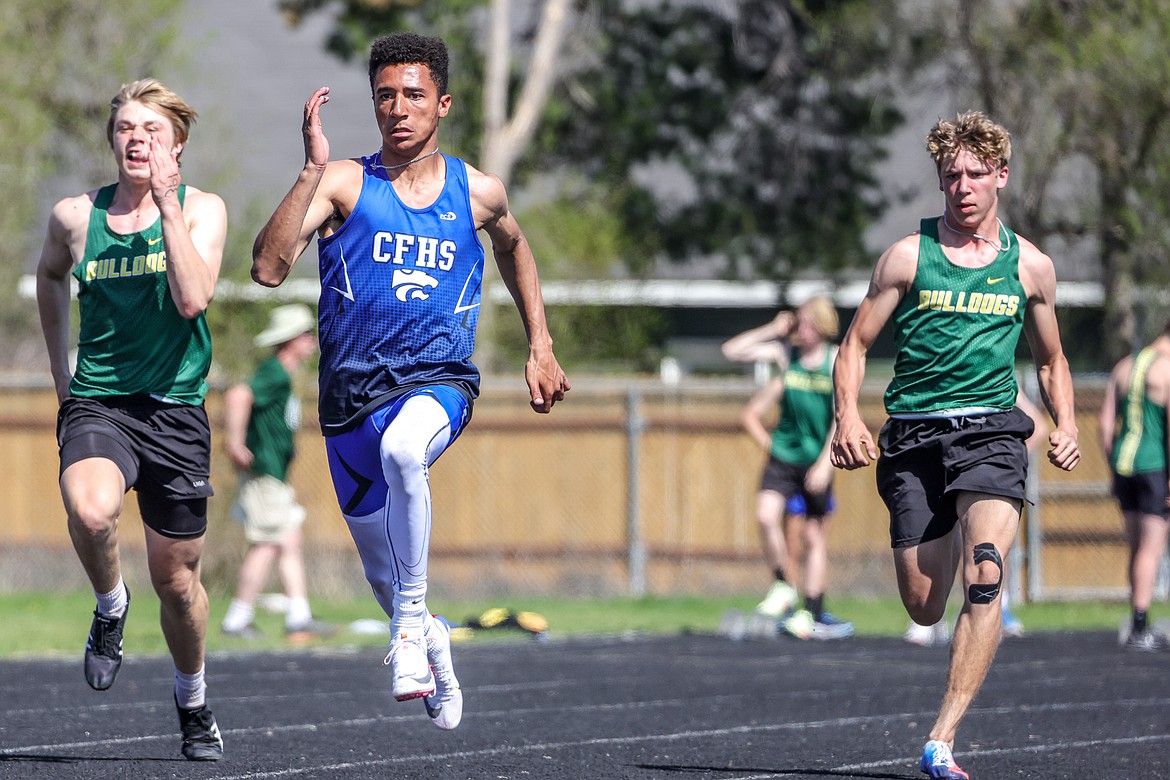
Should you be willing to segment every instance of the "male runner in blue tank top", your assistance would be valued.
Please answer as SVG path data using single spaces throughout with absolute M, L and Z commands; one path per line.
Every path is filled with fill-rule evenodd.
M 531 349 L 525 372 L 534 411 L 545 414 L 571 388 L 553 353 L 533 254 L 511 211 L 502 181 L 438 151 L 438 125 L 453 103 L 447 91 L 448 55 L 443 41 L 406 32 L 377 38 L 370 47 L 369 70 L 375 119 L 381 135 L 381 149 L 366 158 L 331 161 L 319 111 L 329 99 L 327 86 L 316 90 L 305 105 L 303 130 L 306 159 L 297 181 L 255 240 L 252 276 L 264 286 L 279 286 L 316 232 L 322 290 L 319 303 L 320 373 L 319 413 L 336 494 L 376 598 L 390 619 L 392 694 L 399 701 L 422 697 L 432 721 L 442 729 L 454 729 L 461 719 L 462 697 L 451 663 L 449 630 L 428 612 L 425 603 L 431 515 L 428 469 L 465 428 L 479 387 L 479 371 L 471 361 L 480 302 L 484 252 L 476 231 L 483 229 L 490 237 L 496 263 L 521 315 Z
M 952 750 L 957 728 L 990 667 L 1001 636 L 1001 589 L 1005 562 L 1018 529 L 1027 465 L 1026 441 L 1035 427 L 1018 407 L 1014 357 L 1021 329 L 1028 337 L 1042 393 L 1056 426 L 1049 436 L 1049 461 L 1067 471 L 1080 461 L 1071 376 L 1055 314 L 1056 279 L 1053 261 L 1033 244 L 1007 229 L 997 217 L 999 191 L 1007 185 L 1011 147 L 1008 131 L 977 111 L 949 120 L 940 120 L 927 136 L 927 147 L 935 163 L 944 200 L 943 215 L 921 220 L 920 230 L 894 243 L 878 260 L 867 292 L 840 347 L 834 370 L 837 427 L 830 456 L 835 467 L 861 468 L 878 459 L 878 446 L 857 410 L 867 351 L 887 321 L 893 319 L 896 342 L 895 372 L 884 399 L 890 418 L 881 431 L 877 470 L 878 490 L 889 509 L 892 547 L 900 596 L 912 620 L 926 626 L 940 621 L 961 561 L 965 601 L 954 630 L 946 691 L 919 766 L 929 777 L 962 780 L 969 776 L 954 763 Z

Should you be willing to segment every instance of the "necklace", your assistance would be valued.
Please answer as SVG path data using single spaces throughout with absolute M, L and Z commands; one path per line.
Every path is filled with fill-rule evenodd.
M 402 169 L 436 154 L 440 151 L 437 148 L 432 151 L 415 158 L 407 162 L 388 166 L 381 164 L 382 155 L 381 151 L 378 152 L 377 159 L 379 161 L 371 163 L 371 167 L 380 168 L 387 171 Z
M 1010 249 L 1011 245 L 1010 233 L 1007 232 L 1002 223 L 997 217 L 996 221 L 998 226 L 997 235 L 1002 234 L 1006 240 L 1005 242 L 991 239 L 973 232 L 959 230 L 952 226 L 949 221 L 946 213 L 944 210 L 943 219 L 944 225 L 950 230 L 956 234 L 968 236 L 984 242 L 1001 253 Z

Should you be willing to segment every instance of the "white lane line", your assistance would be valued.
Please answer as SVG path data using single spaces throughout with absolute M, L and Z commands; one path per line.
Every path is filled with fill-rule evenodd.
M 386 766 L 411 762 L 431 763 L 504 754 L 519 754 L 598 745 L 618 745 L 725 737 L 731 735 L 859 726 L 875 722 L 886 723 L 893 719 L 905 720 L 929 717 L 928 712 L 911 712 L 837 718 L 815 721 L 749 725 L 636 736 L 602 737 L 441 753 L 424 753 L 357 762 L 349 762 L 235 775 L 221 780 L 254 780 L 260 778 L 281 777 L 320 772 L 338 772 L 350 769 Z M 1095 709 L 1106 706 L 1123 708 L 1139 706 L 1164 707 L 1170 704 L 1170 699 L 1130 700 L 973 708 L 968 715 Z M 362 718 L 318 724 L 313 723 L 226 730 L 224 736 L 322 731 L 327 728 L 364 726 L 420 719 L 418 713 L 408 716 Z M 42 751 L 119 745 L 174 739 L 175 734 L 169 734 L 4 748 L 0 750 L 0 755 L 24 754 Z M 993 755 L 998 753 L 1031 752 L 1071 747 L 1129 743 L 1146 740 L 1167 739 L 1170 735 L 1137 738 L 1123 737 L 1093 741 L 1057 743 L 1053 746 L 1038 745 L 970 752 L 966 755 Z M 628 709 L 632 706 L 649 707 L 687 702 L 681 699 L 629 704 L 584 705 L 563 711 L 599 711 L 615 709 Z M 912 757 L 891 759 L 840 769 L 846 771 L 902 764 L 918 760 Z M 503 717 L 516 714 L 517 710 L 503 710 L 496 712 L 475 713 L 476 717 Z M 758 777 L 777 777 L 781 775 L 762 775 Z
M 1170 740 L 1170 733 L 1135 737 L 1123 737 L 1024 745 L 1006 748 L 975 749 L 959 753 L 962 758 L 980 756 L 1009 755 L 1025 753 L 1036 753 L 1120 745 L 1130 745 Z M 920 755 L 906 758 L 839 766 L 828 771 L 835 772 L 851 772 L 904 764 L 917 765 Z M 768 774 L 731 778 L 726 780 L 759 780 L 783 776 L 776 774 Z

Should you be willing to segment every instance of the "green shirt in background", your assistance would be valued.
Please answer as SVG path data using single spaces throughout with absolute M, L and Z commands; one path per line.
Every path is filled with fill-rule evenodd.
M 790 364 L 784 374 L 784 390 L 780 400 L 779 422 L 772 435 L 771 455 L 778 460 L 800 467 L 810 467 L 821 454 L 831 429 L 833 413 L 832 349 L 826 346 L 826 357 L 820 366 L 811 370 L 800 365 L 799 354 L 794 353 Z
M 943 413 L 954 410 L 982 409 L 1009 410 L 1014 407 L 1018 391 L 1014 369 L 1015 353 L 1023 323 L 1027 299 L 1019 275 L 1019 246 L 1015 234 L 1001 225 L 1003 249 L 991 264 L 976 269 L 954 265 L 945 255 L 939 243 L 937 218 L 922 219 L 917 270 L 911 287 L 894 312 L 896 355 L 893 378 L 884 397 L 888 414 Z
M 1141 473 L 1161 472 L 1167 470 L 1167 418 L 1166 408 L 1152 402 L 1146 393 L 1146 380 L 1150 366 L 1158 356 L 1156 350 L 1146 347 L 1135 356 L 1130 374 L 1129 390 L 1123 404 L 1119 398 L 1117 412 L 1119 426 L 1109 464 L 1117 475 L 1128 476 Z
M 79 285 L 78 296 L 80 319 L 77 364 L 70 389 L 72 395 L 89 398 L 143 394 L 169 401 L 195 406 L 202 404 L 207 390 L 206 377 L 211 363 L 211 338 L 204 314 L 188 319 L 179 314 L 169 291 L 161 218 L 142 232 L 120 235 L 109 228 L 107 215 L 117 184 L 99 189 L 90 217 L 84 258 L 72 272 Z M 179 185 L 180 204 L 185 198 L 185 185 Z
M 287 470 L 295 454 L 294 435 L 300 426 L 301 412 L 299 400 L 292 392 L 291 377 L 275 356 L 271 356 L 258 366 L 249 384 L 254 398 L 247 428 L 245 443 L 254 456 L 251 472 L 260 475 L 268 475 L 287 482 Z

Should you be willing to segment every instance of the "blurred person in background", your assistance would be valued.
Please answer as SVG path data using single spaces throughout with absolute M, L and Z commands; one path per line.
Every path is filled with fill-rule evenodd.
M 1155 651 L 1167 648 L 1167 640 L 1151 628 L 1148 615 L 1159 564 L 1167 548 L 1170 499 L 1167 450 L 1169 445 L 1167 413 L 1170 406 L 1170 322 L 1167 322 L 1159 336 L 1134 355 L 1127 356 L 1117 363 L 1110 375 L 1098 422 L 1100 441 L 1112 473 L 1112 490 L 1123 515 L 1129 550 L 1129 577 L 1131 592 L 1131 618 L 1124 644 L 1127 648 L 1140 651 Z
M 60 405 L 57 432 L 60 454 L 60 483 L 71 539 L 98 601 L 85 650 L 84 677 L 95 691 L 110 688 L 120 668 L 130 596 L 122 577 L 117 528 L 127 490 L 135 488 L 143 522 L 150 579 L 160 601 L 160 623 L 174 662 L 174 694 L 182 735 L 181 753 L 189 760 L 218 760 L 224 751 L 220 732 L 206 700 L 204 668 L 208 599 L 199 578 L 210 484 L 210 429 L 204 406 L 212 344 L 205 316 L 219 274 L 227 227 L 226 209 L 220 197 L 182 183 L 179 160 L 197 113 L 173 91 L 152 78 L 124 85 L 111 101 L 107 132 L 118 174 L 117 182 L 58 202 L 52 210 L 37 273 L 37 295 L 41 324 Z M 68 356 L 71 276 L 78 284 L 79 331 L 76 370 L 71 372 Z
M 830 341 L 838 335 L 838 312 L 829 299 L 818 295 L 792 311 L 780 311 L 772 321 L 728 339 L 721 348 L 728 361 L 773 363 L 780 371 L 746 404 L 740 419 L 747 434 L 768 454 L 756 500 L 756 516 L 765 558 L 775 579 L 755 612 L 778 621 L 785 632 L 798 638 L 839 639 L 853 635 L 853 624 L 838 619 L 824 608 L 828 566 L 827 523 L 832 507 L 832 472 L 828 447 L 833 427 L 831 368 L 837 350 Z M 803 529 L 803 605 L 797 589 L 788 581 L 793 555 L 789 527 Z M 778 415 L 777 423 L 770 429 L 765 421 Z
M 236 593 L 221 624 L 223 634 L 247 638 L 260 636 L 253 622 L 256 600 L 276 563 L 285 601 L 285 635 L 296 643 L 332 633 L 337 629 L 314 619 L 310 609 L 302 551 L 302 526 L 306 513 L 288 480 L 288 470 L 295 456 L 295 436 L 301 425 L 301 404 L 293 389 L 293 376 L 316 351 L 315 318 L 309 306 L 292 304 L 273 308 L 267 327 L 254 340 L 255 346 L 272 350 L 257 367 L 250 381 L 232 386 L 225 394 L 225 450 L 239 472 L 238 496 L 232 515 L 243 524 L 248 547 L 239 571 Z

